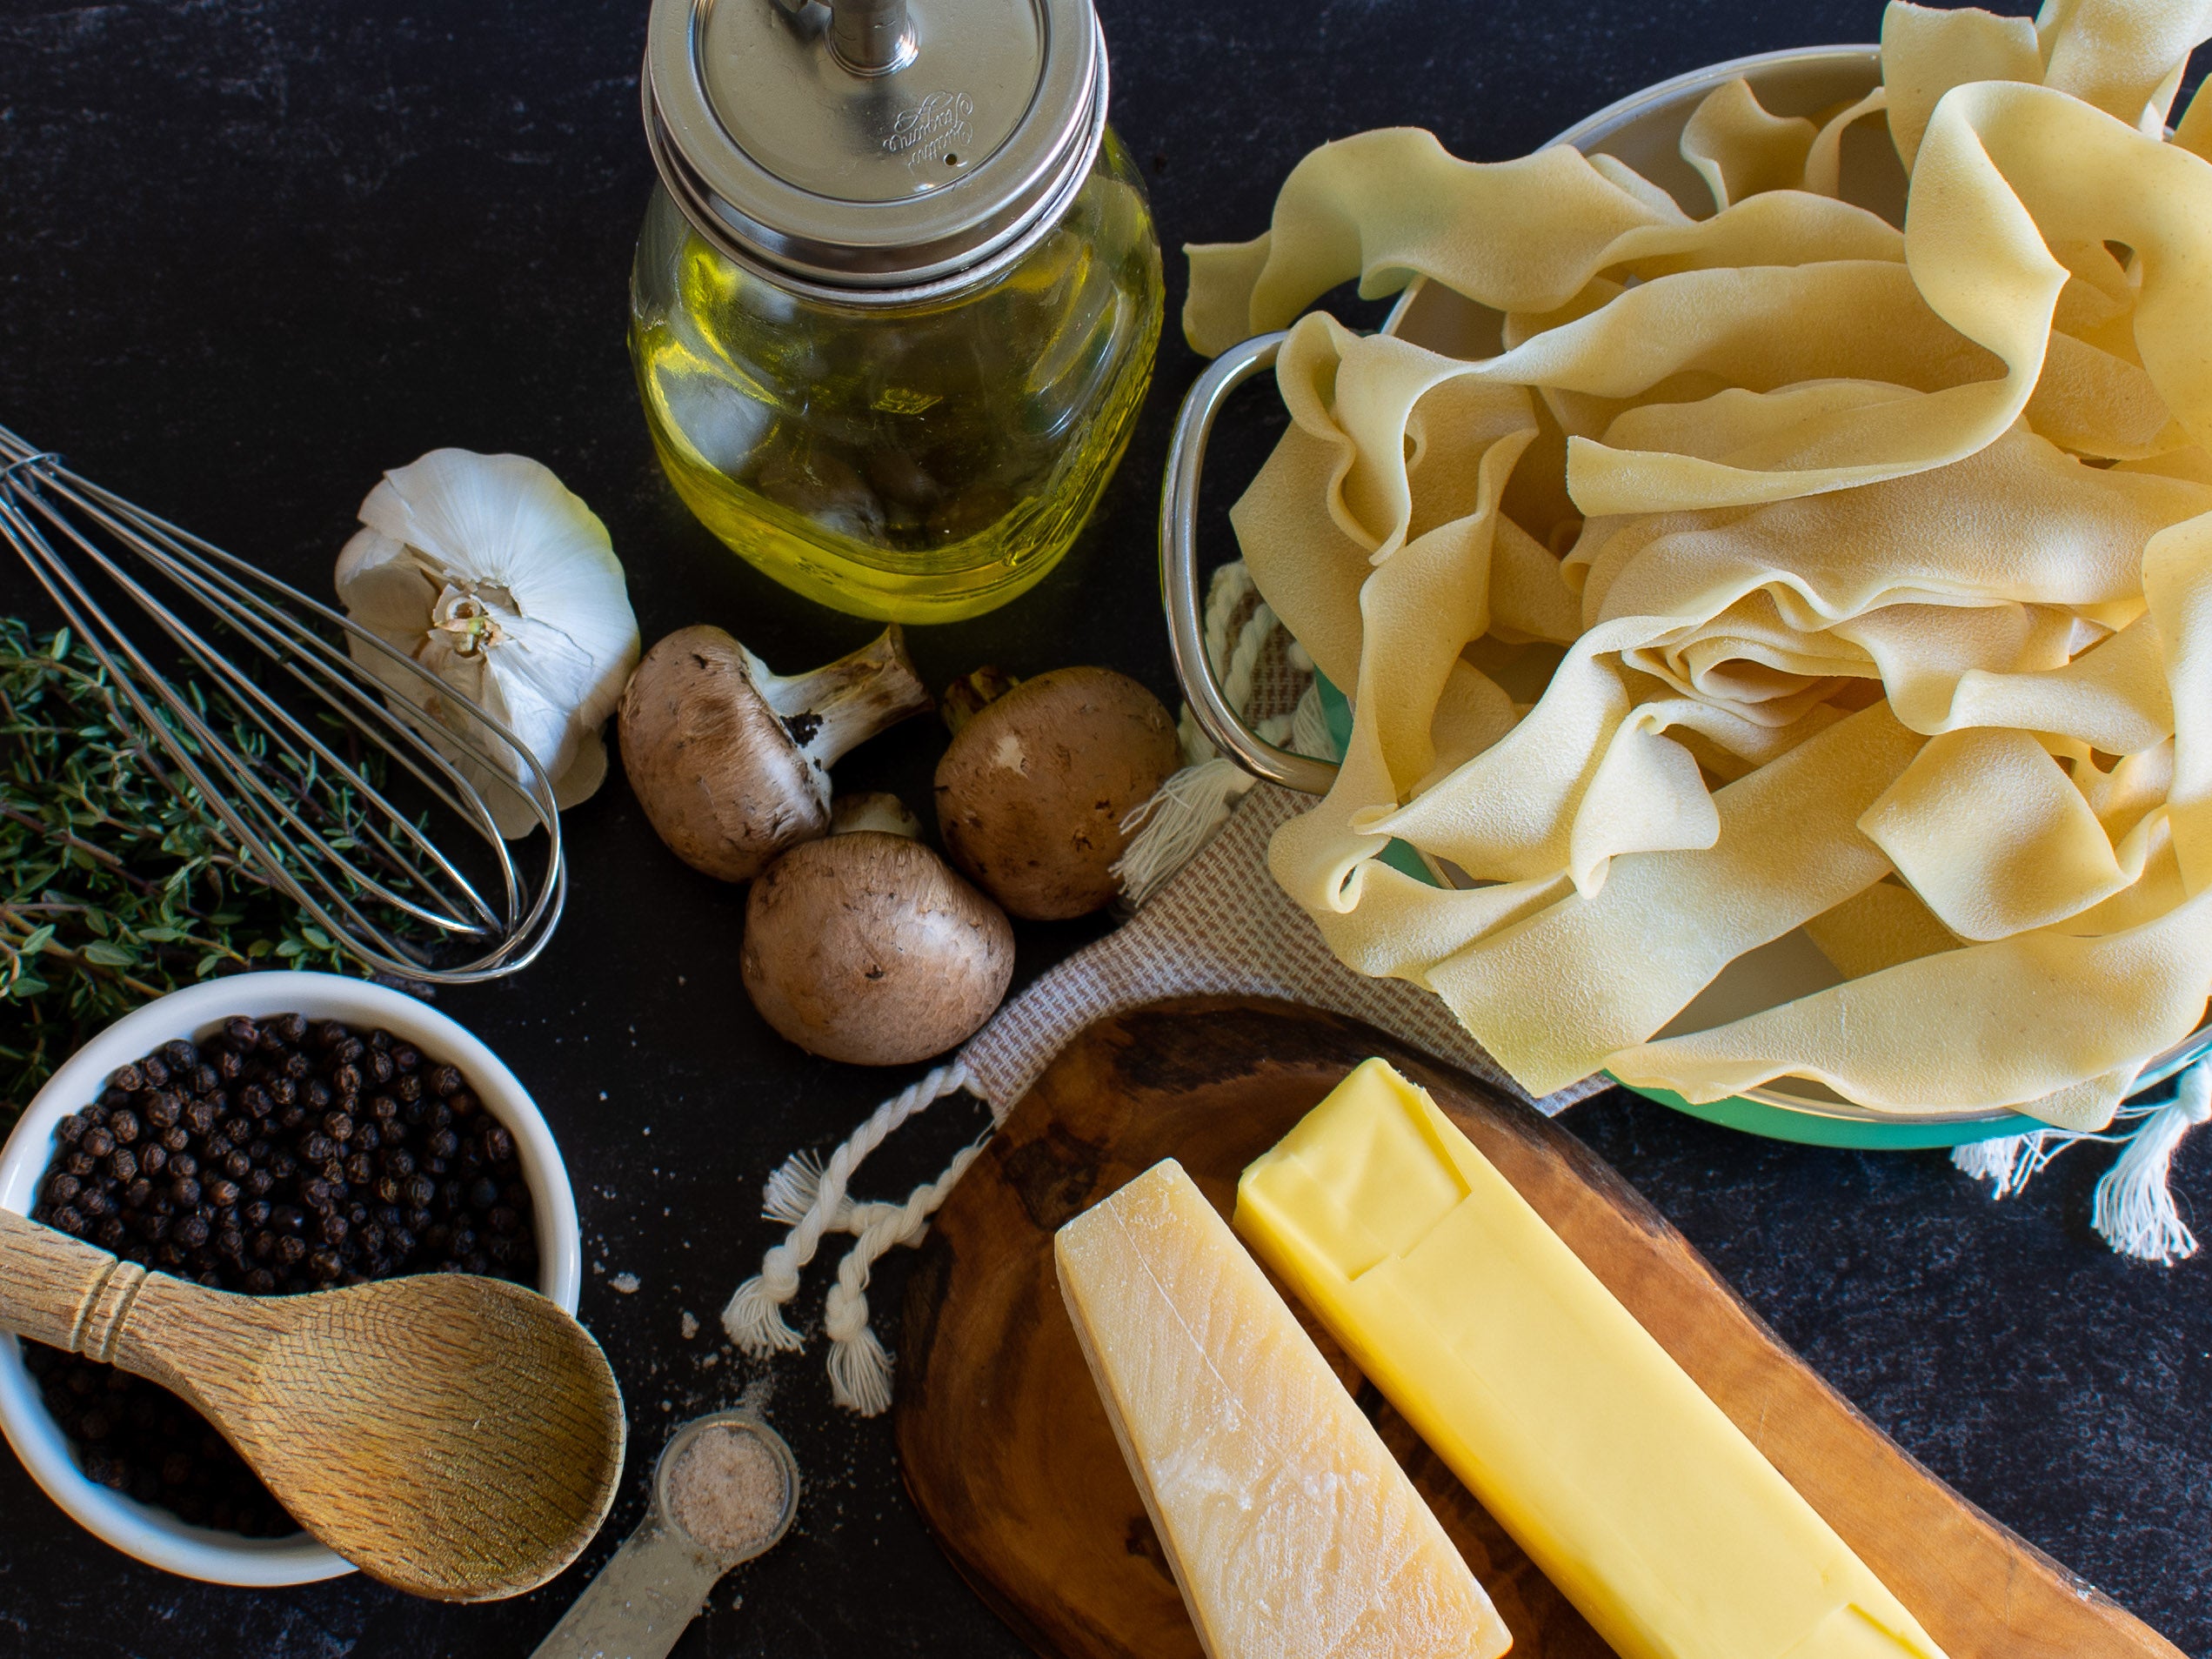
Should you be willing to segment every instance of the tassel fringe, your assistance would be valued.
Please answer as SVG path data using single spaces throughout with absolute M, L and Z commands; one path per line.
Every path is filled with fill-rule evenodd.
M 1176 772 L 1154 795 L 1123 819 L 1121 828 L 1133 837 L 1111 870 L 1129 904 L 1139 908 L 1212 840 L 1255 780 L 1233 761 L 1217 756 Z
M 959 1153 L 935 1182 L 916 1187 L 904 1205 L 881 1203 L 856 1207 L 858 1241 L 839 1263 L 835 1282 L 825 1298 L 824 1328 L 832 1344 L 827 1364 L 834 1402 L 863 1416 L 879 1415 L 891 1403 L 892 1361 L 870 1327 L 866 1288 L 874 1263 L 895 1247 L 918 1245 L 926 1235 L 929 1220 L 982 1150 L 980 1140 Z
M 2100 1180 L 2095 1190 L 2092 1225 L 2116 1252 L 2165 1267 L 2196 1254 L 2198 1241 L 2179 1215 L 2170 1191 L 2169 1176 L 2172 1156 L 2189 1130 L 2212 1118 L 2212 1070 L 2202 1062 L 2183 1074 L 2174 1100 L 2152 1114 L 2128 1142 L 2114 1167 Z
M 2140 1121 L 2122 1134 L 2068 1132 L 2043 1127 L 2018 1136 L 1962 1145 L 1952 1152 L 1952 1164 L 1971 1178 L 1991 1181 L 1993 1201 L 2016 1194 L 2059 1154 L 2084 1140 L 2122 1144 L 2122 1149 L 2113 1167 L 2098 1181 L 2093 1195 L 2092 1226 L 2118 1254 L 2165 1266 L 2195 1254 L 2199 1242 L 2179 1215 L 2169 1188 L 2172 1156 L 2190 1129 L 2212 1119 L 2212 1062 L 2201 1061 L 2182 1074 L 2172 1102 L 2120 1114 Z

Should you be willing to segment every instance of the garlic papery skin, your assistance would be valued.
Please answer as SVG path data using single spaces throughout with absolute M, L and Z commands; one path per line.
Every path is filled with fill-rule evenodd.
M 439 449 L 384 475 L 359 509 L 363 527 L 341 551 L 334 579 L 351 619 L 501 722 L 527 747 L 552 782 L 556 806 L 565 809 L 594 793 L 608 772 L 602 732 L 639 656 L 639 638 L 622 569 L 600 520 L 543 465 L 524 457 Z M 538 822 L 519 786 L 528 769 L 495 734 L 477 730 L 467 712 L 359 640 L 351 643 L 356 661 L 395 695 L 420 708 L 479 753 L 452 747 L 448 753 L 480 793 L 502 836 L 525 836 Z

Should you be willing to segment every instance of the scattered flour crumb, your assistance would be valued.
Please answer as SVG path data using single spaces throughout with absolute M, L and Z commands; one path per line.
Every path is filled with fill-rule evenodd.
M 640 1281 L 636 1274 L 625 1272 L 613 1276 L 610 1281 L 611 1288 L 620 1294 L 635 1294 L 640 1287 Z
M 680 1316 L 680 1323 L 683 1338 L 687 1341 L 696 1338 L 700 1328 L 697 1317 L 688 1310 L 683 1310 Z

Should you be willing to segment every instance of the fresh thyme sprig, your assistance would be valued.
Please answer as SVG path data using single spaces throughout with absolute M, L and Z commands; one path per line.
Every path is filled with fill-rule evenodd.
M 95 658 L 66 633 L 37 636 L 22 619 L 0 617 L 0 1126 L 11 1120 L 54 1067 L 94 1031 L 153 996 L 210 976 L 264 965 L 361 972 L 336 942 L 238 859 L 190 795 L 174 793 L 164 779 L 170 773 L 134 712 L 118 699 Z M 245 753 L 260 752 L 258 735 L 241 727 L 237 710 L 217 693 L 193 692 L 207 719 Z M 350 821 L 317 825 L 334 845 L 354 846 Z

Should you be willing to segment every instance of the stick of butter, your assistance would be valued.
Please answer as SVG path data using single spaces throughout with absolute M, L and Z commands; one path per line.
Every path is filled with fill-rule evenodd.
M 1428 1098 L 1380 1060 L 1368 1060 L 1241 1177 L 1235 1228 L 1304 1300 L 1369 1377 L 1622 1659 L 1941 1659 L 1941 1651 L 1911 1615 Z
M 1162 1162 L 1059 1230 L 1054 1252 L 1061 1289 L 1099 1389 L 1206 1653 L 1213 1659 L 1496 1659 L 1511 1636 L 1438 1522 L 1291 1311 L 1179 1164 Z

